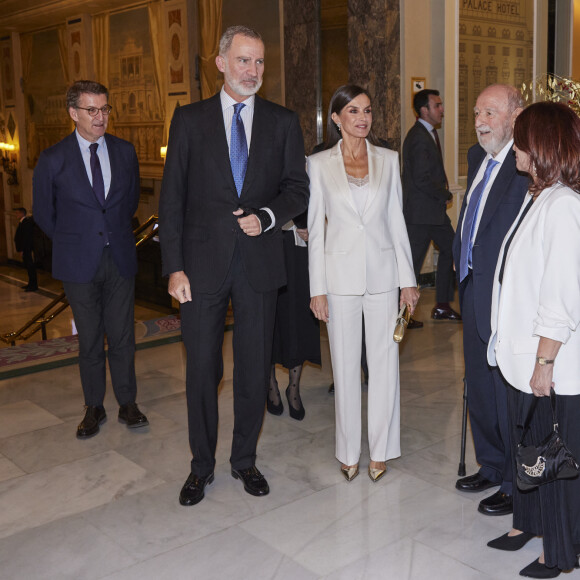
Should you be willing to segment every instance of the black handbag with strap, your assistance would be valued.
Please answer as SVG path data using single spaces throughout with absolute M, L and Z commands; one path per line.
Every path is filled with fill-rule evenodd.
M 517 470 L 517 485 L 520 490 L 525 491 L 534 489 L 540 485 L 559 479 L 564 479 L 577 477 L 580 471 L 580 466 L 564 442 L 559 432 L 556 410 L 556 393 L 551 387 L 550 394 L 553 422 L 553 429 L 549 436 L 537 446 L 524 446 L 524 439 L 537 404 L 538 397 L 534 397 L 530 405 L 523 427 L 522 436 L 518 444 L 516 456 Z

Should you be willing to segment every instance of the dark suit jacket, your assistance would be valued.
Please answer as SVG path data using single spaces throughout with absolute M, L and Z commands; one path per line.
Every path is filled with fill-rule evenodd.
M 482 340 L 488 342 L 490 335 L 491 301 L 493 282 L 499 251 L 506 234 L 519 212 L 529 185 L 529 178 L 516 172 L 515 154 L 510 151 L 503 163 L 488 195 L 474 242 L 472 253 L 472 264 L 473 286 L 476 308 L 476 322 L 478 333 Z M 476 144 L 468 150 L 468 181 L 453 244 L 454 263 L 459 265 L 461 252 L 461 236 L 462 224 L 466 206 L 467 195 L 486 153 L 480 145 Z M 459 296 L 461 305 L 463 298 L 463 286 L 459 284 Z M 459 266 L 455 270 L 459 281 Z
M 35 220 L 40 227 L 53 241 L 53 259 L 52 274 L 54 278 L 69 282 L 86 283 L 92 280 L 100 262 L 104 246 L 103 232 L 108 231 L 110 250 L 121 275 L 125 277 L 135 276 L 137 269 L 136 247 L 130 221 L 138 206 L 140 189 L 138 160 L 133 145 L 109 134 L 105 136 L 111 168 L 111 185 L 103 207 L 92 190 L 76 135 L 72 134 L 41 153 L 33 177 L 33 199 Z
M 403 146 L 403 168 L 402 175 L 403 197 L 403 210 L 406 223 L 411 224 L 419 224 L 442 225 L 448 220 L 446 204 L 451 195 L 447 188 L 445 172 L 442 160 L 434 139 L 422 123 L 417 121 L 406 135 Z
M 164 275 L 183 270 L 187 275 L 193 292 L 216 293 L 225 279 L 237 243 L 248 280 L 255 291 L 262 292 L 275 289 L 286 284 L 281 227 L 289 220 L 306 210 L 309 196 L 302 135 L 297 114 L 256 96 L 247 170 L 241 196 L 237 194 L 231 169 L 219 92 L 211 98 L 178 108 L 172 120 L 159 209 L 159 227 Z M 233 213 L 238 207 L 255 208 L 268 207 L 275 215 L 276 227 L 256 237 L 250 237 L 242 232 Z
M 33 250 L 34 242 L 34 221 L 31 216 L 26 216 L 18 225 L 15 233 L 14 240 L 16 251 L 21 252 L 29 252 Z

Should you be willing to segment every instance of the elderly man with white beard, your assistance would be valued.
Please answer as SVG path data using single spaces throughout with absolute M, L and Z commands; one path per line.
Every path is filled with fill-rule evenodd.
M 524 105 L 521 93 L 513 87 L 506 85 L 491 85 L 481 92 L 474 107 L 475 127 L 479 143 L 470 148 L 468 155 L 468 183 L 453 244 L 453 253 L 458 283 L 463 325 L 464 356 L 470 420 L 477 462 L 481 466 L 477 473 L 457 480 L 456 489 L 466 492 L 477 492 L 499 486 L 499 490 L 479 503 L 478 511 L 486 515 L 503 515 L 512 513 L 512 473 L 507 410 L 506 385 L 498 370 L 488 365 L 486 351 L 491 329 L 490 325 L 492 285 L 500 248 L 506 234 L 517 215 L 528 187 L 528 178 L 517 173 L 513 145 L 513 124 Z

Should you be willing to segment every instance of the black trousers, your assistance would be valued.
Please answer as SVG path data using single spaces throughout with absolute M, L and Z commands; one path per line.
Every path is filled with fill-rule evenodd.
M 487 360 L 487 341 L 482 340 L 477 330 L 475 311 L 476 307 L 471 273 L 462 283 L 462 295 L 463 339 L 469 415 L 477 462 L 481 465 L 479 473 L 487 479 L 501 485 L 500 490 L 511 495 L 513 478 L 507 398 L 507 385 L 497 367 L 489 367 Z
M 533 490 L 521 492 L 514 483 L 513 506 L 513 526 L 517 529 L 543 536 L 543 544 L 546 565 L 564 570 L 572 569 L 577 561 L 577 555 L 580 551 L 580 478 L 560 480 L 542 485 Z M 580 395 L 557 395 L 557 414 L 560 434 L 577 461 L 580 457 Z M 521 430 L 517 425 L 522 425 L 533 396 L 510 387 L 507 387 L 512 446 L 515 454 L 515 448 L 521 437 Z M 541 397 L 538 402 L 524 443 L 538 445 L 549 435 L 552 429 L 552 415 L 549 397 Z M 512 465 L 515 479 L 515 459 Z
M 109 249 L 105 247 L 100 264 L 93 280 L 88 283 L 63 282 L 63 286 L 71 307 L 78 332 L 79 344 L 79 367 L 86 406 L 99 406 L 103 404 L 106 387 L 106 361 L 104 345 L 105 334 L 107 338 L 109 366 L 114 393 L 119 405 L 135 402 L 136 396 L 136 381 L 134 361 L 135 347 L 134 322 L 134 277 L 125 278 L 120 275 Z
M 24 250 L 22 254 L 23 263 L 27 270 L 28 278 L 28 287 L 31 289 L 38 289 L 37 276 L 37 272 L 32 250 Z
M 406 224 L 411 248 L 413 264 L 416 278 L 418 279 L 430 242 L 433 241 L 439 249 L 439 254 L 436 277 L 436 302 L 452 302 L 454 295 L 454 280 L 452 246 L 455 232 L 448 218 L 443 225 L 417 224 Z
M 244 271 L 239 253 L 236 248 L 227 277 L 219 291 L 214 294 L 192 293 L 192 301 L 181 305 L 182 334 L 187 354 L 186 388 L 190 445 L 192 453 L 191 471 L 198 476 L 207 476 L 214 471 L 218 428 L 218 387 L 223 375 L 223 362 L 222 347 L 227 309 L 231 298 L 234 317 L 233 346 L 234 368 L 233 375 L 234 427 L 230 461 L 233 469 L 245 469 L 255 464 L 257 442 L 263 420 L 270 370 L 277 289 L 264 293 L 253 290 Z

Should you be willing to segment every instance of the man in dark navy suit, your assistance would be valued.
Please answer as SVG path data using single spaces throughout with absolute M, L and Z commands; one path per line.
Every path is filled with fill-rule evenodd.
M 136 250 L 131 221 L 138 205 L 140 189 L 138 160 L 132 144 L 106 133 L 110 111 L 107 88 L 94 81 L 76 81 L 67 92 L 67 109 L 76 126 L 73 133 L 41 154 L 33 175 L 33 196 L 35 221 L 53 241 L 53 277 L 61 280 L 73 313 L 79 337 L 79 364 L 86 409 L 84 418 L 77 428 L 77 437 L 83 439 L 95 435 L 106 418 L 104 406 L 106 368 L 104 342 L 107 336 L 108 357 L 114 393 L 119 404 L 118 420 L 133 428 L 149 424 L 136 405 L 136 382 L 134 362 L 135 343 L 134 332 L 134 283 L 137 266 Z
M 415 275 L 418 279 L 431 240 L 437 245 L 439 252 L 436 279 L 436 303 L 432 311 L 432 319 L 461 321 L 461 315 L 452 309 L 450 304 L 454 296 L 454 283 L 452 249 L 454 231 L 447 213 L 447 204 L 452 198 L 444 167 L 442 153 L 437 128 L 441 123 L 444 113 L 443 103 L 438 91 L 433 89 L 425 89 L 414 94 L 413 105 L 418 119 L 406 135 L 403 145 L 403 168 L 402 175 L 403 197 L 403 209 L 411 247 Z M 412 319 L 409 324 L 409 328 L 421 327 L 424 323 Z
M 227 29 L 221 39 L 216 64 L 225 77 L 221 92 L 208 99 L 176 109 L 171 125 L 159 209 L 161 247 L 164 273 L 169 276 L 169 293 L 181 303 L 182 332 L 187 354 L 187 373 L 186 386 L 190 445 L 193 456 L 190 473 L 180 493 L 180 503 L 189 507 L 203 500 L 205 487 L 213 481 L 218 427 L 218 388 L 223 372 L 222 348 L 226 312 L 231 298 L 234 313 L 233 356 L 234 429 L 230 460 L 232 477 L 242 480 L 246 493 L 257 496 L 269 494 L 268 482 L 255 465 L 257 442 L 263 419 L 270 372 L 274 319 L 278 288 L 286 283 L 281 226 L 307 209 L 309 192 L 305 164 L 303 140 L 297 114 L 255 95 L 261 86 L 264 67 L 264 45 L 259 33 L 249 28 L 236 25 Z
M 468 155 L 468 183 L 453 244 L 453 250 L 463 322 L 464 357 L 470 420 L 477 462 L 481 465 L 478 473 L 458 480 L 455 487 L 461 491 L 478 492 L 499 485 L 499 490 L 479 503 L 478 511 L 487 515 L 504 515 L 512 512 L 512 463 L 507 413 L 506 385 L 497 368 L 487 364 L 487 346 L 491 332 L 490 326 L 492 285 L 500 248 L 506 234 L 520 210 L 529 182 L 528 177 L 517 173 L 513 147 L 513 123 L 524 105 L 521 93 L 513 87 L 505 85 L 492 85 L 483 90 L 477 100 L 474 111 L 476 131 L 479 143 L 470 148 Z

